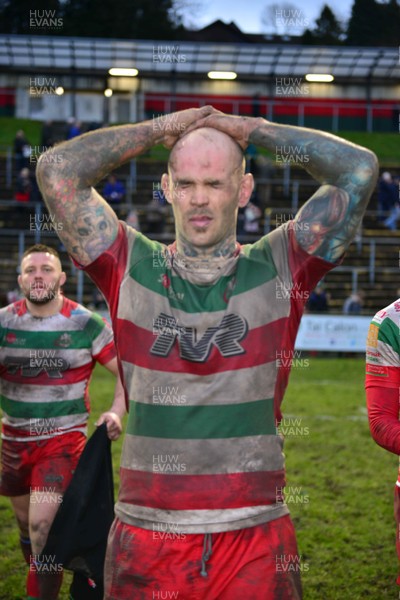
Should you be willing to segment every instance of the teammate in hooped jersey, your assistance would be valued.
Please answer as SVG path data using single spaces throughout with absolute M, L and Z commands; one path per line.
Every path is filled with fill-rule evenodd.
M 62 566 L 42 562 L 37 559 L 44 548 L 50 528 L 85 444 L 90 405 L 88 387 L 95 364 L 99 362 L 115 375 L 118 374 L 116 355 L 111 328 L 97 315 L 63 295 L 60 290 L 66 279 L 57 251 L 45 245 L 38 244 L 26 250 L 22 258 L 18 282 L 24 298 L 0 310 L 0 377 L 1 407 L 3 412 L 0 493 L 9 497 L 19 526 L 21 548 L 29 569 L 27 580 L 27 597 L 48 600 L 57 598 L 62 579 Z M 121 418 L 125 411 L 123 389 L 118 381 L 112 407 L 98 419 L 98 424 L 106 423 L 109 439 L 117 439 L 122 431 Z
M 400 422 L 399 418 L 400 396 L 400 339 L 399 335 L 400 317 L 400 298 L 394 302 L 377 313 L 371 321 L 367 340 L 366 359 L 366 378 L 365 382 L 368 414 L 371 435 L 377 444 L 400 457 Z M 400 561 L 400 465 L 398 475 L 394 490 L 394 513 L 396 524 L 396 546 L 398 557 Z M 400 585 L 400 562 L 397 580 L 397 584 Z
M 105 571 L 105 599 L 110 600 L 155 597 L 167 591 L 180 597 L 202 600 L 269 600 L 301 598 L 300 563 L 292 521 L 280 490 L 285 486 L 283 443 L 276 426 L 282 419 L 280 407 L 291 369 L 276 358 L 293 350 L 297 329 L 310 290 L 341 258 L 359 225 L 377 177 L 377 158 L 369 151 L 323 132 L 271 123 L 264 119 L 230 116 L 205 107 L 181 111 L 156 120 L 95 131 L 56 147 L 63 160 L 56 166 L 44 155 L 37 167 L 39 185 L 51 213 L 64 222 L 60 237 L 75 261 L 87 271 L 108 300 L 125 388 L 129 399 L 129 415 L 121 464 L 121 484 L 114 523 L 110 532 Z M 235 237 L 238 209 L 247 205 L 253 191 L 253 176 L 245 171 L 243 150 L 250 142 L 275 152 L 295 145 L 307 158 L 303 165 L 321 186 L 294 218 L 252 245 L 239 246 Z M 119 221 L 93 187 L 107 173 L 160 142 L 172 150 L 161 184 L 175 216 L 176 242 L 168 247 L 153 241 Z M 160 391 L 173 388 L 186 400 L 171 404 L 159 402 Z M 289 293 L 277 297 L 282 286 Z

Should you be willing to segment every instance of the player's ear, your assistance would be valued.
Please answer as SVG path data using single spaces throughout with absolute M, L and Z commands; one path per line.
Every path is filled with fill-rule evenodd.
M 64 272 L 62 272 L 60 276 L 60 280 L 59 285 L 62 286 L 65 284 L 66 280 L 66 273 Z
M 250 200 L 254 187 L 254 179 L 252 173 L 247 173 L 242 176 L 240 185 L 239 200 L 239 207 L 244 208 Z
M 20 288 L 22 288 L 22 276 L 20 275 L 18 275 L 17 281 Z
M 166 173 L 164 173 L 161 178 L 161 188 L 168 203 L 172 204 L 172 199 L 170 191 L 169 175 Z

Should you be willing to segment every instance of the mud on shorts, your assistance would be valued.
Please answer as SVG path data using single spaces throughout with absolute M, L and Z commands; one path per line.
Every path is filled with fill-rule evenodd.
M 86 442 L 86 436 L 77 430 L 44 440 L 22 442 L 6 440 L 2 440 L 0 483 L 0 494 L 7 496 L 18 496 L 28 494 L 33 491 L 63 493 L 69 484 L 78 461 Z
M 294 529 L 289 515 L 252 528 L 212 534 L 196 534 L 168 533 L 161 525 L 154 531 L 137 528 L 115 519 L 110 531 L 105 567 L 105 600 L 152 600 L 160 598 L 175 598 L 179 600 L 300 600 L 302 596 L 300 572 L 302 567 L 299 558 Z

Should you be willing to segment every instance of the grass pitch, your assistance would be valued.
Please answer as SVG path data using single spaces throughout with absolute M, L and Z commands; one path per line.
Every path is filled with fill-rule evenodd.
M 375 445 L 369 433 L 365 405 L 364 382 L 364 360 L 351 358 L 327 359 L 312 357 L 295 362 L 283 407 L 287 480 L 287 501 L 296 526 L 304 590 L 304 600 L 374 600 L 399 599 L 399 594 L 395 581 L 397 574 L 397 560 L 395 548 L 395 527 L 393 517 L 393 487 L 397 476 L 398 458 Z M 7 498 L 0 497 L 0 519 L 2 555 L 0 561 L 0 600 L 14 600 L 24 598 L 26 567 L 19 549 L 17 529 Z M 98 415 L 110 405 L 112 400 L 113 378 L 103 369 L 96 368 L 91 388 L 92 406 L 91 431 Z M 122 438 L 112 445 L 116 485 L 118 485 L 118 469 Z M 60 600 L 67 600 L 70 577 L 67 573 L 60 596 Z

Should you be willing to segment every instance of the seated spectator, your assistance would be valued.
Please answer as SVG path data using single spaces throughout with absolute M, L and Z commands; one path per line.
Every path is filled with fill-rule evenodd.
M 17 177 L 16 185 L 16 189 L 14 197 L 18 202 L 38 202 L 41 198 L 38 186 L 36 180 L 35 172 L 31 172 L 27 167 L 22 169 L 19 173 Z
M 162 192 L 154 192 L 153 195 L 152 201 L 147 205 L 146 210 L 146 216 L 147 232 L 152 233 L 163 233 L 164 231 L 166 221 L 166 217 L 168 209 L 165 205 L 165 200 Z
M 9 290 L 6 294 L 6 297 L 7 305 L 17 301 L 23 297 L 21 293 L 20 289 L 14 288 L 13 290 Z
M 91 308 L 95 310 L 107 310 L 107 304 L 104 298 L 104 297 L 99 289 L 95 287 L 92 292 L 92 299 Z
M 31 200 L 32 188 L 31 174 L 28 168 L 24 167 L 26 168 L 21 169 L 17 177 L 16 186 L 15 199 L 19 202 L 28 202 Z
M 140 225 L 139 216 L 137 210 L 133 207 L 132 207 L 127 215 L 125 220 L 127 224 L 131 227 L 133 227 L 136 231 L 140 231 Z
M 103 127 L 103 124 L 100 122 L 94 121 L 90 121 L 92 122 L 89 122 L 86 128 L 87 133 L 88 132 L 93 131 L 99 129 Z
M 389 230 L 396 230 L 397 226 L 397 221 L 400 216 L 400 209 L 397 185 L 393 180 L 392 175 L 388 172 L 383 172 L 379 180 L 378 187 L 378 220 L 383 221 L 383 223 Z
M 260 221 L 262 213 L 259 207 L 254 203 L 250 201 L 245 208 L 244 213 L 244 222 L 243 227 L 245 233 L 259 233 L 260 225 Z
M 309 312 L 328 312 L 329 308 L 329 298 L 322 285 L 317 285 L 316 287 L 310 295 L 309 299 L 307 303 L 307 308 Z
M 74 118 L 72 117 L 68 119 L 67 140 L 71 139 L 80 135 L 83 133 L 82 127 L 82 123 Z
M 360 291 L 351 294 L 345 301 L 343 305 L 343 313 L 351 315 L 357 315 L 361 313 L 363 308 L 364 300 L 364 292 Z
M 54 138 L 54 132 L 53 123 L 51 120 L 47 120 L 44 124 L 43 122 L 41 137 L 41 141 L 42 151 L 44 151 L 53 146 L 55 141 Z
M 26 137 L 24 131 L 22 130 L 18 130 L 14 139 L 14 154 L 16 165 L 16 169 L 18 173 L 24 168 L 28 166 L 31 153 L 31 147 L 30 143 Z
M 125 188 L 122 182 L 117 180 L 114 174 L 109 175 L 107 183 L 104 185 L 102 194 L 106 201 L 113 205 L 119 204 L 125 201 L 125 195 L 126 193 Z

